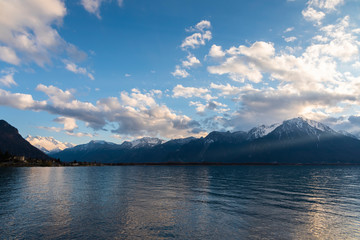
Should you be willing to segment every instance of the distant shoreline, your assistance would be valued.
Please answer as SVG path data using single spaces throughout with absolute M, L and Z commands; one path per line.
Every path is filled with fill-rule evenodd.
M 184 163 L 169 162 L 165 163 L 75 163 L 77 164 L 71 163 L 64 163 L 57 165 L 50 166 L 42 165 L 28 165 L 24 164 L 24 165 L 19 164 L 19 165 L 15 164 L 13 165 L 9 164 L 1 165 L 0 166 L 5 168 L 10 167 L 91 167 L 114 166 L 360 166 L 360 163 L 214 163 L 210 162 L 196 163 Z

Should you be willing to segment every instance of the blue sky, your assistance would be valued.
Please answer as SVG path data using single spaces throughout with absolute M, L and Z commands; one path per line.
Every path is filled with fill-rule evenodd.
M 51 136 L 59 140 L 79 144 L 95 139 L 102 139 L 118 143 L 146 136 L 159 137 L 165 139 L 193 136 L 203 136 L 214 130 L 226 131 L 247 130 L 259 124 L 270 124 L 294 117 L 300 116 L 324 122 L 336 129 L 344 129 L 358 135 L 360 120 L 359 104 L 360 80 L 359 38 L 360 32 L 360 4 L 355 0 L 299 0 L 207 1 L 85 0 L 72 1 L 50 0 L 0 0 L 0 117 L 17 127 L 22 135 Z

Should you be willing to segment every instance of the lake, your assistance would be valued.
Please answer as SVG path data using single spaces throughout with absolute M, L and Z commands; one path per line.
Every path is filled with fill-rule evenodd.
M 0 239 L 182 239 L 360 239 L 360 166 L 119 166 L 109 167 L 4 168 L 0 168 Z

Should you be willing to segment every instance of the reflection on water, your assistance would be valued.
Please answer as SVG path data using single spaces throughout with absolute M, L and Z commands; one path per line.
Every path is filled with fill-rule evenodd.
M 355 239 L 360 237 L 360 167 L 352 166 L 222 166 L 124 166 L 118 167 L 46 168 L 0 168 L 0 237 L 7 239 L 167 239 L 173 238 L 184 239 L 344 239 Z

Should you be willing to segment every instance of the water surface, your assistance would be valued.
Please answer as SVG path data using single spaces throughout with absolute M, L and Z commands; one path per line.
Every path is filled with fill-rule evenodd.
M 0 168 L 0 239 L 192 239 L 360 239 L 360 167 L 356 166 L 120 166 L 112 167 L 4 168 Z

